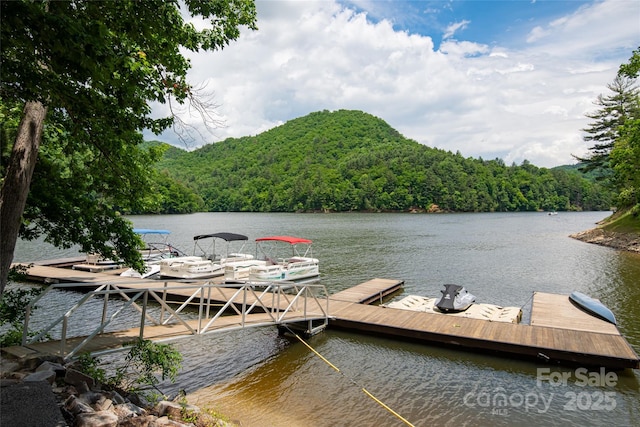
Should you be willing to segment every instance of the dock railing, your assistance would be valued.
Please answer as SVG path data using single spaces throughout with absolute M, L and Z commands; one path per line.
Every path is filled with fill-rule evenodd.
M 252 326 L 280 325 L 290 323 L 307 323 L 307 333 L 312 334 L 326 327 L 329 317 L 329 294 L 323 285 L 313 283 L 301 284 L 290 282 L 230 284 L 165 282 L 160 287 L 147 287 L 137 282 L 128 283 L 103 283 L 91 290 L 74 303 L 61 315 L 36 332 L 30 331 L 34 307 L 48 294 L 56 289 L 84 290 L 88 287 L 86 283 L 51 285 L 26 307 L 22 345 L 26 346 L 45 340 L 60 340 L 59 354 L 69 360 L 80 352 L 97 336 L 116 332 L 107 328 L 119 319 L 118 331 L 139 329 L 139 339 L 145 339 L 145 326 L 160 326 L 181 325 L 182 329 L 178 336 L 174 331 L 165 339 L 172 339 Z M 87 325 L 86 316 L 82 320 L 82 332 L 70 330 L 70 319 L 91 302 L 102 297 L 102 307 L 98 325 Z M 73 338 L 75 347 L 68 347 Z M 154 339 L 162 340 L 162 336 L 155 335 Z M 132 316 L 132 308 L 139 314 Z

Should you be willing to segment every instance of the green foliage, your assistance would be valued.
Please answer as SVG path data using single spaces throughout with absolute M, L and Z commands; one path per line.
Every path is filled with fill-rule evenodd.
M 184 394 L 182 394 L 178 400 L 181 407 L 181 419 L 182 421 L 195 424 L 199 418 L 199 413 L 195 411 L 188 408 L 188 403 Z
M 180 2 L 160 0 L 78 1 L 19 0 L 0 2 L 0 35 L 2 74 L 0 82 L 1 156 L 0 169 L 3 181 L 8 170 L 4 168 L 12 150 L 26 102 L 41 102 L 47 106 L 43 135 L 20 230 L 20 238 L 31 239 L 44 235 L 46 241 L 60 247 L 79 245 L 84 252 L 97 252 L 107 257 L 117 256 L 139 271 L 144 267 L 137 249 L 140 239 L 131 231 L 131 223 L 121 217 L 122 213 L 149 211 L 185 212 L 201 208 L 199 198 L 179 184 L 154 171 L 152 165 L 161 154 L 160 150 L 143 147 L 142 131 L 150 130 L 158 134 L 172 125 L 175 117 L 151 118 L 151 103 L 193 103 L 205 115 L 206 100 L 186 81 L 190 63 L 183 53 L 185 49 L 193 51 L 222 49 L 239 36 L 240 25 L 255 29 L 256 10 L 253 0 L 187 0 Z M 197 29 L 191 22 L 191 17 L 201 19 Z M 1 249 L 13 246 L 2 242 Z
M 23 325 L 25 320 L 27 307 L 43 290 L 38 288 L 24 289 L 16 288 L 18 289 L 6 289 L 0 299 L 0 326 L 9 325 L 9 328 L 0 337 L 0 347 L 7 347 L 21 344 L 23 336 Z M 37 335 L 39 331 L 32 331 L 31 336 Z M 35 310 L 35 306 L 30 309 Z
M 159 381 L 155 373 L 160 372 L 161 380 L 169 379 L 175 382 L 183 356 L 169 344 L 164 344 L 154 343 L 148 340 L 138 340 L 125 358 L 126 362 L 124 369 L 134 371 L 140 376 L 133 382 L 136 384 L 157 385 Z
M 637 78 L 640 71 L 640 49 L 634 51 L 628 63 L 620 66 L 618 74 L 613 83 L 607 86 L 612 93 L 608 96 L 599 96 L 596 103 L 601 108 L 594 113 L 587 116 L 594 120 L 586 130 L 588 134 L 584 140 L 597 142 L 590 149 L 590 155 L 585 160 L 585 171 L 595 171 L 616 194 L 615 203 L 618 208 L 623 210 L 638 204 L 640 200 L 640 145 L 640 90 L 637 85 Z
M 278 212 L 311 211 L 392 211 L 425 210 L 435 205 L 446 211 L 463 211 L 602 210 L 611 207 L 611 193 L 596 182 L 585 179 L 575 171 L 539 168 L 526 161 L 519 165 L 506 166 L 501 159 L 489 160 L 466 158 L 461 155 L 428 147 L 405 138 L 383 121 L 364 112 L 340 110 L 335 112 L 321 111 L 296 119 L 254 137 L 232 138 L 189 152 L 175 148 L 167 150 L 157 166 L 159 171 L 188 187 L 202 198 L 205 209 L 209 211 L 273 211 Z
M 618 74 L 626 76 L 630 78 L 637 78 L 640 73 L 640 47 L 639 49 L 634 50 L 631 57 L 627 63 L 620 66 Z
M 155 388 L 160 381 L 157 376 L 159 373 L 161 380 L 169 379 L 174 382 L 181 366 L 182 356 L 171 344 L 160 344 L 147 340 L 138 339 L 130 349 L 124 359 L 124 363 L 116 367 L 115 371 L 112 376 L 107 375 L 106 370 L 100 367 L 100 360 L 93 357 L 89 354 L 83 354 L 78 359 L 79 369 L 105 386 L 129 392 L 139 392 L 143 386 L 150 386 Z
M 635 98 L 628 119 L 618 128 L 619 136 L 610 154 L 611 166 L 613 173 L 613 181 L 618 192 L 618 206 L 625 208 L 633 207 L 632 212 L 637 212 L 637 207 L 640 203 L 640 91 L 636 87 L 634 92 Z M 636 49 L 627 64 L 621 65 L 619 74 L 636 80 L 640 72 L 640 49 Z M 638 214 L 631 216 L 639 222 Z
M 109 381 L 107 377 L 106 371 L 100 367 L 100 360 L 94 357 L 89 353 L 81 353 L 77 360 L 78 370 L 89 376 L 99 383 L 104 384 L 108 384 Z

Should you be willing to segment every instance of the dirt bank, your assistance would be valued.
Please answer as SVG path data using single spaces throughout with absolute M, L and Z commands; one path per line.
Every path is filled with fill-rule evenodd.
M 621 233 L 605 230 L 601 228 L 595 228 L 590 230 L 585 231 L 570 235 L 571 237 L 584 242 L 591 243 L 631 252 L 640 253 L 640 235 L 631 233 Z

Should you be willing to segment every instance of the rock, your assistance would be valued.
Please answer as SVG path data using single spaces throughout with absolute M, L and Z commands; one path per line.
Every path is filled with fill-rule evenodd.
M 90 392 L 91 391 L 89 387 L 85 381 L 82 381 L 75 385 L 76 390 L 79 395 Z
M 106 396 L 100 396 L 103 397 L 96 402 L 90 406 L 92 406 L 94 410 L 99 411 L 113 410 L 114 406 L 112 400 L 105 397 Z
M 173 419 L 181 419 L 183 412 L 191 415 L 200 413 L 200 409 L 196 406 L 167 401 L 161 401 L 156 405 L 155 409 L 158 415 L 162 417 L 166 415 Z
M 114 391 L 99 390 L 94 379 L 68 365 L 62 364 L 60 358 L 55 356 L 31 357 L 22 364 L 2 360 L 2 377 L 0 381 L 1 396 L 0 425 L 15 427 L 48 426 L 57 427 L 69 426 L 80 427 L 182 427 L 195 425 L 182 420 L 183 416 L 190 420 L 198 418 L 198 425 L 225 426 L 234 426 L 202 412 L 198 407 L 185 404 L 181 393 L 179 402 L 162 401 L 155 408 L 141 395 L 132 394 L 125 397 Z M 60 380 L 56 383 L 56 378 L 64 379 L 65 384 Z
M 16 371 L 20 370 L 20 364 L 15 361 L 10 361 L 3 359 L 2 359 L 0 363 L 0 376 L 4 377 L 4 376 Z
M 65 375 L 66 369 L 64 366 L 58 363 L 49 361 L 44 361 L 36 370 L 36 372 L 43 371 L 51 371 L 55 372 L 57 376 L 61 376 L 62 377 Z
M 56 377 L 56 373 L 53 371 L 47 370 L 49 371 L 38 371 L 27 375 L 24 379 L 25 382 L 32 382 L 45 381 L 52 385 L 55 381 Z
M 119 423 L 119 427 L 156 427 L 157 425 L 156 423 L 157 417 L 151 415 L 147 416 L 133 417 L 130 418 L 120 419 Z
M 28 374 L 29 373 L 17 372 L 12 372 L 5 375 L 6 380 L 7 379 L 11 379 L 21 381 L 25 380 L 24 379 Z
M 117 392 L 116 391 L 112 391 L 109 395 L 111 399 L 116 405 L 123 404 L 126 402 L 124 398 Z
M 83 401 L 77 397 L 72 395 L 65 401 L 64 406 L 65 410 L 74 415 L 77 415 L 83 413 L 88 413 L 95 412 L 91 406 Z
M 178 403 L 167 401 L 161 401 L 156 405 L 155 410 L 160 417 L 167 416 L 174 419 L 181 418 L 182 406 Z
M 189 424 L 185 424 L 171 419 L 167 416 L 163 416 L 155 420 L 155 426 L 162 427 L 183 427 L 186 425 L 191 425 Z
M 98 411 L 100 412 L 82 413 L 78 414 L 75 419 L 75 427 L 118 427 L 118 416 L 110 411 Z
M 83 402 L 87 404 L 92 405 L 101 400 L 102 399 L 106 399 L 106 397 L 100 392 L 86 391 L 88 392 L 83 392 L 78 395 L 78 398 Z
M 89 388 L 93 388 L 95 385 L 95 380 L 89 376 L 81 372 L 74 369 L 67 369 L 64 380 L 68 384 L 69 384 L 79 387 L 83 381 Z
M 607 230 L 600 228 L 595 228 L 570 235 L 570 237 L 581 241 L 626 251 L 640 253 L 640 237 L 638 234 L 630 233 L 621 233 Z
M 22 369 L 33 371 L 45 362 L 51 362 L 56 363 L 61 365 L 64 364 L 64 360 L 60 356 L 45 354 L 36 353 L 27 356 L 19 361 Z
M 140 407 L 149 408 L 153 406 L 144 396 L 138 394 L 132 393 L 134 394 L 129 394 L 127 397 L 129 401 L 135 404 Z
M 116 415 L 118 415 L 119 419 L 122 420 L 128 418 L 146 416 L 148 412 L 131 403 L 124 403 L 115 406 L 113 410 Z

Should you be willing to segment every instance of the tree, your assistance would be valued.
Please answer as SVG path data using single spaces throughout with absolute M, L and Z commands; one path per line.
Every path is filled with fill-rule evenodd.
M 614 174 L 614 183 L 619 194 L 618 199 L 619 207 L 631 207 L 640 203 L 640 94 L 636 91 L 634 100 L 635 108 L 629 118 L 622 124 L 618 130 L 619 135 L 611 151 L 611 163 Z M 628 63 L 620 66 L 618 75 L 630 79 L 636 79 L 640 73 L 640 49 L 636 49 Z
M 0 84 L 0 110 L 2 114 L 2 188 L 0 194 L 0 293 L 4 291 L 17 237 L 31 238 L 45 234 L 47 241 L 60 246 L 80 245 L 82 251 L 120 257 L 133 267 L 142 268 L 142 261 L 136 249 L 139 242 L 129 223 L 118 214 L 121 209 L 139 210 L 149 192 L 150 166 L 158 157 L 158 151 L 139 149 L 145 128 L 158 134 L 173 124 L 174 117 L 152 118 L 151 103 L 194 102 L 203 107 L 195 90 L 186 82 L 190 63 L 181 50 L 220 50 L 239 37 L 241 25 L 255 30 L 256 11 L 253 0 L 186 0 L 182 2 L 161 0 L 102 2 L 76 0 L 64 2 L 25 0 L 0 3 L 2 22 L 0 33 L 2 76 Z M 184 19 L 183 13 L 209 22 L 200 30 Z
M 585 141 L 594 142 L 593 146 L 589 148 L 590 153 L 586 158 L 575 157 L 584 163 L 583 172 L 598 170 L 604 178 L 611 174 L 611 167 L 609 163 L 609 156 L 619 135 L 620 127 L 630 118 L 638 113 L 637 99 L 638 95 L 638 89 L 633 78 L 619 73 L 611 84 L 606 85 L 613 94 L 606 96 L 600 94 L 595 102 L 600 108 L 586 116 L 594 120 L 587 128 L 583 129 L 588 135 L 584 136 Z

